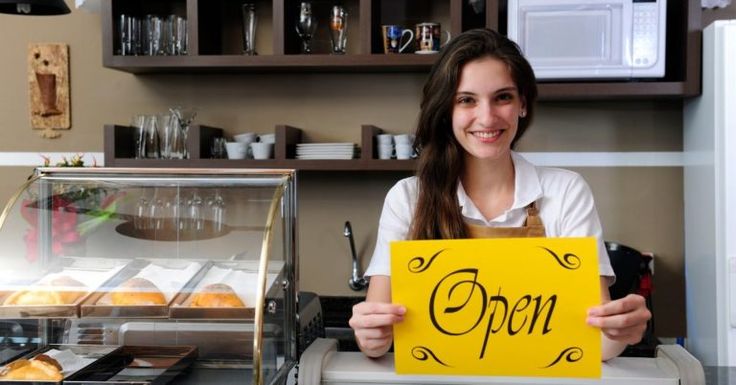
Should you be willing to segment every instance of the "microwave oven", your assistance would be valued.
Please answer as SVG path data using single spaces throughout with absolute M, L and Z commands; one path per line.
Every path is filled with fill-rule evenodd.
M 507 36 L 517 43 L 533 67 L 537 79 L 582 79 L 659 78 L 665 76 L 666 0 L 508 0 Z

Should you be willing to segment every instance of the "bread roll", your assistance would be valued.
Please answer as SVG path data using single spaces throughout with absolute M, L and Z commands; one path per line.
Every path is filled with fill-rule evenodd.
M 201 291 L 194 294 L 191 303 L 191 307 L 209 307 L 244 308 L 245 305 L 230 286 L 222 283 L 217 283 L 204 286 Z
M 165 297 L 155 284 L 148 280 L 143 278 L 131 278 L 123 283 L 111 293 L 111 301 L 112 305 L 126 306 L 149 305 L 165 305 L 167 302 Z
M 3 305 L 66 305 L 75 303 L 81 297 L 87 293 L 87 287 L 80 282 L 67 276 L 61 276 L 47 281 L 42 281 L 36 287 L 15 292 L 6 298 Z
M 0 380 L 22 380 L 49 381 L 60 382 L 63 378 L 61 366 L 55 360 L 45 355 L 44 358 L 39 357 L 31 360 L 21 359 L 15 361 L 0 370 Z

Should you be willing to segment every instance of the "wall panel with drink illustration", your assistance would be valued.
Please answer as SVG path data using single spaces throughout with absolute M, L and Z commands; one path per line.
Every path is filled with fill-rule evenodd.
M 30 44 L 28 48 L 28 77 L 30 104 L 30 119 L 32 128 L 43 130 L 40 135 L 46 138 L 55 138 L 61 135 L 57 130 L 70 129 L 70 99 L 69 76 L 69 47 L 65 44 Z

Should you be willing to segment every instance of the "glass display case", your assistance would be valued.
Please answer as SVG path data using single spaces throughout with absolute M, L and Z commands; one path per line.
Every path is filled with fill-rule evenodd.
M 284 384 L 297 359 L 297 282 L 296 179 L 294 170 L 196 169 L 38 168 L 6 205 L 0 220 L 0 382 L 103 384 L 208 384 Z

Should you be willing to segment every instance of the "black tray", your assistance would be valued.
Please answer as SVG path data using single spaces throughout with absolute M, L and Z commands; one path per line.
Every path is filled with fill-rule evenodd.
M 165 385 L 190 365 L 197 358 L 197 348 L 193 346 L 124 346 L 119 350 L 87 367 L 91 370 L 80 371 L 64 379 L 63 384 L 92 385 L 109 385 L 113 384 L 130 385 Z
M 26 359 L 30 359 L 46 352 L 52 349 L 61 350 L 70 350 L 76 355 L 85 358 L 95 359 L 95 361 L 84 367 L 72 373 L 66 374 L 62 380 L 58 382 L 54 381 L 34 381 L 12 380 L 0 380 L 0 384 L 5 385 L 23 385 L 36 384 L 40 385 L 61 384 L 68 379 L 82 373 L 94 372 L 96 363 L 104 361 L 106 357 L 113 356 L 117 352 L 121 350 L 120 347 L 115 346 L 93 345 L 50 345 L 38 349 L 22 357 Z

